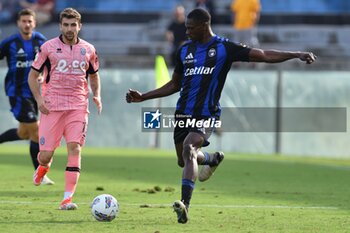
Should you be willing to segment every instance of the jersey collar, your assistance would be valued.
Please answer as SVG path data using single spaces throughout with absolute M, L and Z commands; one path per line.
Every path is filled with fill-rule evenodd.
M 63 40 L 63 36 L 62 33 L 59 37 L 59 38 L 63 44 L 65 44 Z M 76 43 L 77 45 L 80 41 L 79 36 L 77 39 L 77 43 Z

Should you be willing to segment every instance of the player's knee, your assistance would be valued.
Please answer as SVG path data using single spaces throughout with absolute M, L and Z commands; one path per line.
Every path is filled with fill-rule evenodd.
M 30 136 L 33 137 L 37 137 L 38 139 L 38 128 L 34 128 L 30 130 Z
M 193 155 L 196 155 L 195 150 L 195 149 L 192 144 L 184 144 L 183 147 L 183 158 L 186 159 L 193 158 L 197 157 Z
M 18 137 L 24 140 L 28 140 L 30 137 L 30 135 L 28 131 L 24 130 L 18 130 L 17 133 Z
M 183 153 L 190 153 L 193 147 L 191 144 L 184 144 L 183 147 Z
M 30 135 L 29 139 L 34 142 L 38 142 L 38 132 L 32 132 Z
M 71 155 L 80 155 L 81 153 L 81 146 L 77 143 L 70 143 L 66 146 L 68 146 L 68 154 Z
M 21 139 L 26 140 L 30 139 L 36 141 L 37 141 L 38 133 L 38 128 L 37 123 L 30 123 L 32 124 L 24 123 L 20 123 L 17 132 L 18 135 Z M 34 133 L 35 135 L 36 133 L 36 139 L 35 140 Z
M 50 164 L 52 156 L 50 153 L 40 152 L 37 157 L 37 159 L 39 163 L 40 164 L 45 166 L 46 165 Z

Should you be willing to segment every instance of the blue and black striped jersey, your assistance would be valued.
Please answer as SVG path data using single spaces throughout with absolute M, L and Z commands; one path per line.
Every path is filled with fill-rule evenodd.
M 250 48 L 231 42 L 227 39 L 214 36 L 209 42 L 205 44 L 189 41 L 179 48 L 174 72 L 182 75 L 182 86 L 180 92 L 180 97 L 177 103 L 176 110 L 193 117 L 219 117 L 221 112 L 219 101 L 226 78 L 233 62 L 238 61 L 242 61 L 249 62 L 249 56 Z
M 36 54 L 39 50 L 40 46 L 47 40 L 41 33 L 37 32 L 33 32 L 31 40 L 24 40 L 20 33 L 15 34 L 3 40 L 0 44 L 0 59 L 7 58 L 8 71 L 5 78 L 5 90 L 7 96 L 12 96 L 33 97 L 29 87 L 28 82 L 28 76 L 31 66 Z

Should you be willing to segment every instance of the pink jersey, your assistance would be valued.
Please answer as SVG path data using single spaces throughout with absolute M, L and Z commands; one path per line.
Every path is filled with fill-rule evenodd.
M 41 46 L 40 51 L 32 64 L 32 68 L 40 72 L 42 72 L 46 66 L 49 71 L 42 83 L 42 95 L 44 98 L 46 105 L 50 111 L 58 111 L 78 109 L 88 109 L 88 96 L 89 92 L 88 85 L 88 74 L 92 74 L 97 72 L 99 68 L 98 58 L 95 48 L 89 43 L 81 39 L 78 39 L 78 43 L 74 45 L 65 44 L 60 36 L 46 42 Z

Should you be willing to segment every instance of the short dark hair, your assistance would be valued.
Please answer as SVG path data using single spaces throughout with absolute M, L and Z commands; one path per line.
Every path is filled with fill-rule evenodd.
M 191 19 L 197 22 L 202 23 L 210 23 L 211 19 L 209 12 L 202 8 L 197 8 L 193 10 L 187 15 L 188 20 L 189 19 Z
M 18 12 L 17 16 L 17 20 L 19 20 L 21 16 L 28 15 L 33 16 L 34 19 L 36 19 L 36 14 L 33 10 L 26 8 L 28 9 L 22 9 L 22 10 Z
M 72 8 L 65 8 L 60 14 L 60 23 L 61 23 L 63 18 L 73 19 L 77 19 L 80 24 L 81 22 L 81 15 L 76 9 Z

